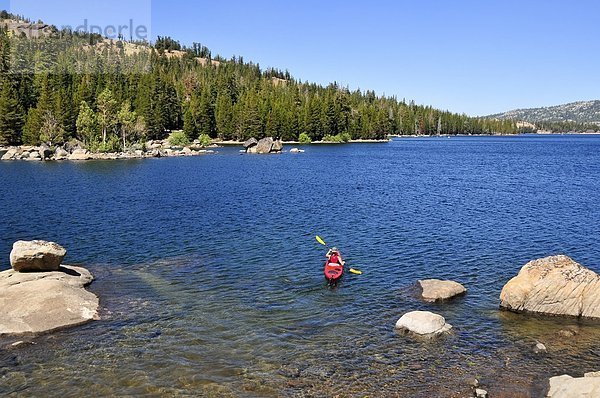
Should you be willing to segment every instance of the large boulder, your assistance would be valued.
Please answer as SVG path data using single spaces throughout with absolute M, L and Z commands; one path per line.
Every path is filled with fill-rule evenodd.
M 88 285 L 94 280 L 90 272 L 83 268 L 63 266 L 60 271 L 43 273 L 21 273 L 11 270 L 0 273 L 0 335 L 45 332 L 85 323 L 94 319 L 98 319 L 98 312 L 99 302 L 98 297 L 83 288 Z
M 597 371 L 596 373 L 587 373 L 583 378 L 576 378 L 566 375 L 554 377 L 549 380 L 550 388 L 547 397 L 550 398 L 570 398 L 593 397 L 600 397 L 600 376 Z
M 78 148 L 80 149 L 75 149 L 68 158 L 68 160 L 74 161 L 89 160 L 93 158 L 93 156 L 85 149 L 84 149 Z
M 1 160 L 13 160 L 19 153 L 19 149 L 15 147 L 10 147 L 3 155 L 0 159 Z
M 29 152 L 29 158 L 28 156 L 27 160 L 35 161 L 38 161 L 43 160 L 40 154 L 40 152 L 36 151 L 32 152 Z
M 80 141 L 76 140 L 72 140 L 67 142 L 64 144 L 64 149 L 70 154 L 79 149 L 84 149 L 84 144 Z
M 243 147 L 246 149 L 248 149 L 257 145 L 258 143 L 258 141 L 254 138 L 252 138 L 243 143 Z
M 13 244 L 13 248 L 10 254 L 10 262 L 13 269 L 18 272 L 33 272 L 58 271 L 63 260 L 66 254 L 66 250 L 61 246 L 55 243 L 37 240 L 38 241 L 18 241 Z
M 283 151 L 284 145 L 283 147 L 283 142 L 280 140 L 276 140 L 275 142 L 274 140 L 271 150 L 271 152 L 277 153 L 281 153 Z
M 268 138 L 264 138 L 259 141 L 256 150 L 258 154 L 270 154 L 274 143 L 273 138 L 269 137 Z
M 457 282 L 433 279 L 428 280 L 420 280 L 418 283 L 422 290 L 421 296 L 424 301 L 431 302 L 444 301 L 467 292 L 466 288 Z
M 446 322 L 445 318 L 440 315 L 429 312 L 421 311 L 413 311 L 415 312 L 410 312 L 402 316 L 396 323 L 395 328 L 402 331 L 412 332 L 418 335 L 429 336 L 436 336 L 447 332 L 453 327 Z
M 500 295 L 501 308 L 517 312 L 530 312 L 543 314 L 595 318 L 600 318 L 600 276 L 566 256 L 555 256 L 533 261 L 525 265 L 516 277 L 509 281 L 504 287 Z
M 54 151 L 51 147 L 46 144 L 42 144 L 40 148 L 39 153 L 40 157 L 44 160 L 50 159 L 54 153 Z
M 60 147 L 57 147 L 54 155 L 55 160 L 64 160 L 68 158 L 69 156 L 69 152 L 67 152 L 64 148 Z

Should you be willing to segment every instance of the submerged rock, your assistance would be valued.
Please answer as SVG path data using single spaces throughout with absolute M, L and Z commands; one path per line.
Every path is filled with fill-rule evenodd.
M 445 318 L 440 315 L 429 312 L 421 311 L 413 311 L 415 312 L 410 312 L 402 316 L 395 325 L 396 329 L 411 332 L 419 335 L 430 336 L 436 336 L 448 332 L 453 327 L 446 322 Z
M 63 260 L 66 254 L 66 250 L 61 246 L 56 243 L 38 240 L 36 241 L 18 241 L 13 244 L 13 248 L 10 254 L 10 262 L 13 269 L 18 272 L 53 271 L 58 271 Z
M 477 398 L 488 398 L 488 392 L 485 390 L 477 388 L 475 391 L 475 394 Z
M 556 333 L 561 337 L 570 338 L 574 337 L 579 333 L 575 330 L 571 329 L 563 329 Z
M 517 312 L 530 312 L 543 314 L 595 318 L 600 318 L 600 276 L 566 256 L 555 256 L 533 261 L 525 265 L 521 270 L 518 275 L 505 285 L 500 296 L 501 308 Z
M 463 285 L 453 281 L 446 281 L 434 279 L 428 280 L 420 280 L 418 283 L 422 290 L 421 296 L 425 301 L 432 302 L 447 300 L 459 295 L 465 294 L 467 290 Z
M 98 297 L 83 288 L 93 281 L 93 277 L 90 272 L 83 268 L 63 266 L 60 271 L 39 273 L 21 273 L 11 270 L 0 273 L 0 335 L 7 334 L 37 333 L 44 332 L 85 323 L 98 318 L 97 312 L 99 304 Z
M 546 397 L 551 398 L 569 398 L 592 397 L 600 397 L 600 378 L 598 372 L 584 374 L 586 375 L 581 378 L 574 378 L 568 375 L 565 375 L 554 377 L 549 380 L 550 388 Z
M 547 349 L 545 345 L 543 343 L 539 343 L 539 341 L 534 348 L 534 353 L 537 354 L 543 354 L 547 353 Z

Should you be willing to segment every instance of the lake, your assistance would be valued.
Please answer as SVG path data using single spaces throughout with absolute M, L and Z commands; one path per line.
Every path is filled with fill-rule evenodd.
M 23 339 L 30 344 L 8 349 L 9 344 L 24 338 L 0 338 L 0 396 L 106 396 L 119 395 L 237 397 L 400 396 L 467 396 L 473 376 L 494 396 L 539 396 L 549 376 L 598 371 L 600 323 L 525 316 L 498 311 L 500 290 L 529 260 L 563 253 L 595 271 L 600 272 L 600 136 L 523 136 L 515 137 L 454 137 L 397 139 L 388 144 L 316 145 L 305 147 L 307 153 L 264 156 L 241 155 L 238 148 L 221 148 L 218 154 L 200 157 L 76 163 L 1 162 L 0 167 L 1 192 L 0 270 L 9 269 L 9 253 L 15 240 L 45 239 L 58 242 L 69 250 L 64 263 L 86 266 L 98 278 L 89 288 L 101 298 L 101 321 L 52 334 Z M 395 333 L 394 324 L 406 311 L 427 310 L 442 314 L 454 328 L 452 334 L 439 340 L 422 341 Z M 444 304 L 426 304 L 415 296 L 414 282 L 429 278 L 454 279 L 469 288 L 466 296 Z M 365 272 L 362 276 L 347 275 L 336 289 L 328 288 L 321 272 L 326 250 L 315 241 L 316 234 L 340 249 L 350 265 Z M 539 356 L 532 352 L 537 340 L 547 345 L 549 353 Z M 565 327 L 578 331 L 571 340 L 557 335 Z

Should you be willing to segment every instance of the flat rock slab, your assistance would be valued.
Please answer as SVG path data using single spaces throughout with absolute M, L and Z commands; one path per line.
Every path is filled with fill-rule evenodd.
M 82 324 L 99 318 L 98 313 L 99 301 L 98 297 L 84 288 L 92 282 L 94 278 L 88 270 L 80 267 L 62 266 L 59 271 L 51 272 L 41 272 L 21 273 L 11 270 L 0 273 L 0 335 L 10 334 L 39 333 Z
M 566 375 L 554 377 L 550 379 L 550 389 L 547 395 L 548 398 L 565 398 L 600 397 L 600 378 L 597 373 L 586 374 L 584 378 L 576 378 Z
M 600 276 L 566 256 L 555 256 L 532 261 L 524 266 L 516 277 L 509 281 L 504 287 L 500 295 L 501 308 L 517 312 L 530 312 L 543 314 L 595 318 L 600 318 Z
M 422 290 L 421 295 L 422 299 L 428 302 L 434 302 L 447 300 L 466 293 L 467 289 L 459 283 L 454 281 L 449 281 L 433 279 L 423 280 L 417 281 Z
M 429 312 L 421 311 L 414 311 L 406 314 L 401 317 L 396 324 L 396 329 L 413 333 L 424 336 L 436 336 L 448 332 L 453 327 L 449 324 L 447 324 L 445 318 L 440 315 Z

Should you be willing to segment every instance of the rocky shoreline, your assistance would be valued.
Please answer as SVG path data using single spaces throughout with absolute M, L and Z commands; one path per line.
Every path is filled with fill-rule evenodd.
M 197 156 L 217 153 L 213 150 L 219 146 L 204 147 L 198 141 L 188 146 L 180 146 L 172 145 L 166 140 L 153 140 L 141 145 L 137 145 L 124 152 L 113 152 L 109 153 L 99 152 L 92 152 L 87 149 L 83 143 L 79 142 L 68 143 L 61 146 L 51 146 L 44 144 L 40 146 L 22 146 L 0 147 L 0 160 L 10 161 L 14 160 L 37 161 L 75 161 L 98 160 L 141 159 L 152 158 Z
M 30 146 L 24 145 L 20 146 L 0 147 L 0 160 L 9 161 L 21 160 L 26 161 L 76 161 L 99 160 L 119 160 L 157 158 L 198 156 L 217 153 L 215 149 L 225 146 L 242 146 L 245 152 L 251 154 L 282 153 L 285 145 L 300 145 L 300 142 L 276 140 L 268 137 L 260 140 L 252 139 L 245 142 L 231 141 L 216 141 L 208 147 L 204 146 L 198 141 L 186 146 L 172 145 L 166 140 L 151 140 L 143 144 L 135 145 L 125 151 L 119 152 L 91 152 L 82 142 L 76 141 L 60 145 L 52 146 L 45 144 L 38 146 Z M 391 140 L 352 140 L 347 143 L 386 143 Z M 311 145 L 333 144 L 330 142 L 320 141 L 309 144 Z M 303 149 L 293 148 L 290 153 L 303 153 Z

